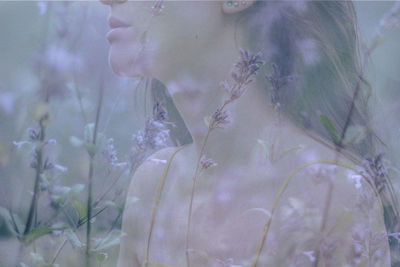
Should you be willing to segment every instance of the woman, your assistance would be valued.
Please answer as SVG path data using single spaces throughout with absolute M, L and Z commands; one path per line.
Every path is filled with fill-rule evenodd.
M 362 263 L 371 266 L 390 266 L 389 249 L 382 210 L 377 189 L 365 171 L 360 174 L 363 159 L 376 156 L 375 137 L 369 126 L 366 109 L 367 89 L 359 77 L 363 67 L 359 67 L 354 9 L 349 1 L 285 1 L 281 2 L 259 1 L 172 1 L 112 2 L 105 0 L 111 7 L 109 23 L 112 30 L 106 35 L 110 43 L 110 64 L 115 73 L 122 76 L 150 76 L 165 84 L 194 141 L 180 148 L 165 148 L 154 154 L 138 168 L 129 187 L 128 198 L 139 199 L 125 207 L 120 254 L 118 266 L 355 266 Z

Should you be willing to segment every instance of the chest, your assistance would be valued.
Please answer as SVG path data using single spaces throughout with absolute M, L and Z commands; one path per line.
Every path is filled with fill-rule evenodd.
M 153 228 L 152 248 L 154 252 L 153 258 L 158 257 L 165 262 L 169 260 L 180 261 L 177 266 L 184 266 L 184 255 L 188 225 L 189 209 L 191 199 L 193 196 L 190 229 L 188 234 L 189 238 L 189 248 L 192 253 L 191 258 L 194 262 L 198 261 L 198 266 L 221 266 L 221 262 L 231 259 L 239 262 L 250 261 L 255 252 L 261 234 L 270 214 L 269 210 L 283 181 L 283 171 L 276 167 L 245 168 L 245 167 L 227 168 L 223 171 L 208 169 L 201 172 L 198 176 L 193 190 L 194 167 L 190 164 L 184 164 L 178 160 L 171 165 L 165 178 L 157 208 L 157 211 Z

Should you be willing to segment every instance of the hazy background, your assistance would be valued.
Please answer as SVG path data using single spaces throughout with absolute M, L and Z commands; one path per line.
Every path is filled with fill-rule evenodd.
M 23 146 L 19 150 L 12 142 L 28 140 L 28 128 L 36 128 L 35 114 L 40 108 L 39 104 L 43 101 L 41 90 L 44 84 L 52 87 L 49 105 L 50 121 L 46 131 L 47 139 L 56 139 L 56 144 L 49 147 L 48 155 L 56 163 L 67 168 L 65 172 L 54 172 L 54 178 L 60 186 L 72 187 L 77 184 L 86 185 L 88 172 L 89 160 L 86 150 L 71 143 L 71 135 L 82 139 L 85 125 L 94 121 L 99 87 L 104 84 L 105 93 L 100 122 L 100 131 L 108 137 L 113 137 L 119 161 L 127 161 L 133 143 L 130 137 L 143 126 L 145 114 L 143 107 L 144 99 L 143 85 L 136 95 L 137 103 L 135 108 L 135 95 L 134 90 L 139 80 L 118 77 L 113 74 L 108 65 L 108 44 L 105 38 L 108 28 L 106 19 L 109 11 L 108 7 L 96 2 L 46 2 L 0 1 L 0 206 L 13 211 L 24 223 L 32 194 L 34 170 L 29 167 L 31 158 L 28 147 Z M 373 53 L 371 62 L 368 66 L 367 78 L 375 90 L 374 114 L 376 119 L 376 129 L 396 155 L 400 155 L 400 115 L 400 24 L 384 31 L 384 41 Z M 120 229 L 120 207 L 124 205 L 124 188 L 129 182 L 129 175 L 123 175 L 108 197 L 114 201 L 115 207 L 110 208 L 97 217 L 94 229 L 94 235 L 100 238 L 105 236 L 110 229 Z M 390 9 L 394 2 L 388 1 L 355 1 L 363 41 L 368 42 L 374 34 L 384 13 Z M 0 266 L 11 266 L 21 249 L 16 240 L 11 235 L 4 210 L 0 210 Z M 83 252 L 67 243 L 57 260 L 62 266 L 81 266 Z M 34 250 L 46 259 L 51 259 L 62 240 L 56 233 L 42 242 L 38 241 Z M 99 171 L 95 178 L 94 195 L 98 196 L 115 178 L 117 174 L 107 175 Z M 109 257 L 101 266 L 115 266 L 119 246 L 111 246 L 103 250 Z M 46 193 L 42 194 L 39 212 L 43 217 L 51 217 L 53 212 L 49 206 Z M 85 187 L 76 198 L 84 204 L 86 198 Z M 77 232 L 77 236 L 84 240 L 84 227 Z M 32 261 L 28 253 L 21 261 L 28 263 Z M 394 181 L 397 192 L 399 181 Z M 146 113 L 152 107 L 149 102 Z M 66 219 L 61 214 L 60 220 Z M 114 199 L 115 194 L 121 197 Z M 79 95 L 82 108 L 79 103 Z

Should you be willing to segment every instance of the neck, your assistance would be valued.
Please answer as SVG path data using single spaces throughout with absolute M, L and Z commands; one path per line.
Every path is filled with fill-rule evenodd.
M 226 106 L 223 110 L 230 111 L 232 122 L 228 124 L 222 129 L 215 129 L 211 132 L 205 145 L 204 152 L 207 158 L 211 158 L 221 166 L 225 166 L 233 164 L 243 164 L 243 158 L 248 164 L 254 159 L 264 153 L 262 146 L 258 143 L 258 139 L 272 141 L 279 137 L 284 128 L 289 125 L 280 120 L 277 111 L 273 109 L 266 90 L 259 86 L 254 82 L 247 86 L 246 92 L 238 99 Z M 204 141 L 208 130 L 204 118 L 213 114 L 224 102 L 227 97 L 226 92 L 218 86 L 218 81 L 213 84 L 204 84 L 188 79 L 188 78 L 170 85 L 169 90 L 172 90 L 173 99 L 184 120 L 187 127 L 193 138 L 193 144 L 192 148 L 198 157 L 200 156 Z

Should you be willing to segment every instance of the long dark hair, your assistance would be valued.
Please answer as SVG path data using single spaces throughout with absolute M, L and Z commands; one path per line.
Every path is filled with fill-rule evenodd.
M 317 140 L 343 153 L 356 164 L 363 166 L 377 189 L 383 204 L 385 225 L 388 234 L 400 231 L 398 204 L 393 188 L 382 160 L 385 145 L 373 130 L 368 107 L 372 89 L 363 77 L 366 58 L 370 51 L 360 52 L 359 35 L 355 10 L 352 1 L 258 1 L 238 18 L 237 23 L 246 36 L 251 50 L 263 52 L 266 62 L 271 62 L 269 73 L 266 77 L 269 82 L 267 86 L 273 103 L 279 111 Z M 396 238 L 389 236 L 389 241 L 392 266 L 400 266 L 400 246 Z M 357 135 L 356 141 L 351 139 L 351 134 Z
M 313 138 L 345 155 L 354 163 L 364 167 L 378 191 L 384 208 L 384 218 L 387 234 L 400 231 L 398 206 L 395 194 L 382 160 L 385 145 L 373 130 L 368 107 L 372 89 L 363 77 L 363 60 L 369 55 L 368 51 L 362 54 L 360 49 L 359 35 L 355 10 L 352 1 L 257 1 L 253 6 L 236 16 L 227 15 L 227 23 L 231 23 L 234 18 L 238 29 L 240 28 L 249 42 L 248 46 L 252 52 L 261 51 L 267 63 L 266 87 L 270 94 L 272 102 L 280 112 Z M 391 261 L 392 266 L 400 266 L 400 246 L 395 237 L 389 237 Z M 177 144 L 184 144 L 193 142 L 187 130 L 183 126 L 176 130 L 181 134 L 171 134 Z M 165 90 L 157 92 L 156 88 L 152 88 L 152 93 L 173 106 L 171 98 Z M 347 137 L 356 134 L 355 141 Z M 152 83 L 158 88 L 163 85 Z M 183 121 L 177 113 L 178 120 Z

